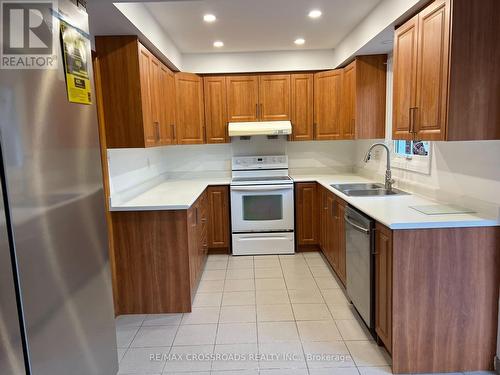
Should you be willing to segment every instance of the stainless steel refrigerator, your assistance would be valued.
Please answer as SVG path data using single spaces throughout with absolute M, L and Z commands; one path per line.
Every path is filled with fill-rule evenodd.
M 75 104 L 68 101 L 63 64 L 59 61 L 57 69 L 0 70 L 0 124 L 1 152 L 0 175 L 1 179 L 0 216 L 0 375 L 114 375 L 118 371 L 115 329 L 105 221 L 105 208 L 102 182 L 95 96 L 93 88 L 91 94 L 94 105 Z M 68 0 L 58 0 L 61 14 L 71 15 L 75 3 Z M 61 44 L 56 42 L 57 55 L 61 57 Z M 58 27 L 55 13 L 53 27 Z M 87 16 L 80 8 L 78 14 Z

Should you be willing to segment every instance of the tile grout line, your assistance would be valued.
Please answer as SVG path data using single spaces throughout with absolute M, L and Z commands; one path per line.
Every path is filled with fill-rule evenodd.
M 333 322 L 339 333 L 341 337 L 341 341 L 347 350 L 351 359 L 355 366 L 359 374 L 360 374 L 357 364 L 354 360 L 354 358 L 347 344 L 346 343 L 341 331 L 338 326 L 334 316 L 333 315 L 325 300 L 324 295 L 321 289 L 317 283 L 316 278 L 313 273 L 313 278 L 327 307 L 329 313 L 333 320 Z M 326 262 L 323 256 L 323 254 L 319 253 L 321 258 L 326 265 L 330 271 L 332 273 L 333 273 L 333 269 L 331 269 L 330 265 Z M 308 267 L 312 275 L 311 267 L 308 262 L 306 257 L 306 262 Z M 331 275 L 335 278 L 336 279 L 335 275 Z
M 285 286 L 287 294 L 289 299 L 293 317 L 294 319 L 295 327 L 297 331 L 297 335 L 299 339 L 300 345 L 302 349 L 302 353 L 304 357 L 304 361 L 308 375 L 310 372 L 309 364 L 307 360 L 303 341 L 299 330 L 297 321 L 290 296 L 289 290 L 287 284 L 285 276 L 284 278 L 283 265 L 280 258 L 279 260 L 280 264 L 280 266 L 284 279 Z M 303 254 L 301 254 L 301 256 L 307 264 L 307 262 L 303 256 Z

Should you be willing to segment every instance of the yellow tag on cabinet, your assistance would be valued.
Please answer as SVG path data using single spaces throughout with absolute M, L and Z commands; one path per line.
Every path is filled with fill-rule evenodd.
M 80 31 L 67 23 L 61 20 L 60 25 L 62 48 L 64 59 L 64 65 L 67 88 L 68 100 L 73 103 L 88 104 L 92 104 L 91 95 L 91 90 L 89 73 L 90 51 L 90 42 L 87 37 L 83 35 Z

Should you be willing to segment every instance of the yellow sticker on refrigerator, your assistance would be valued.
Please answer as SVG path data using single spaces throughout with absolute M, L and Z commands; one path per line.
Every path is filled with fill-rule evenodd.
M 91 89 L 89 73 L 89 64 L 91 60 L 90 51 L 90 42 L 88 38 L 83 35 L 80 31 L 69 24 L 61 20 L 60 23 L 61 38 L 64 60 L 64 65 L 67 88 L 68 99 L 70 102 L 84 104 L 91 104 Z

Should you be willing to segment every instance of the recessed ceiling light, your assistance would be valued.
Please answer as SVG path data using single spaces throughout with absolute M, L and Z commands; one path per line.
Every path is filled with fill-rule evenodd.
M 212 14 L 206 14 L 203 16 L 203 20 L 206 22 L 211 23 L 216 21 L 216 16 Z
M 221 41 L 215 41 L 213 44 L 214 47 L 219 48 L 223 47 L 224 45 L 225 44 Z
M 305 41 L 303 38 L 299 38 L 297 39 L 293 42 L 297 45 L 302 45 L 306 42 Z
M 310 18 L 319 18 L 322 14 L 322 12 L 320 10 L 316 9 L 312 10 L 308 14 Z

